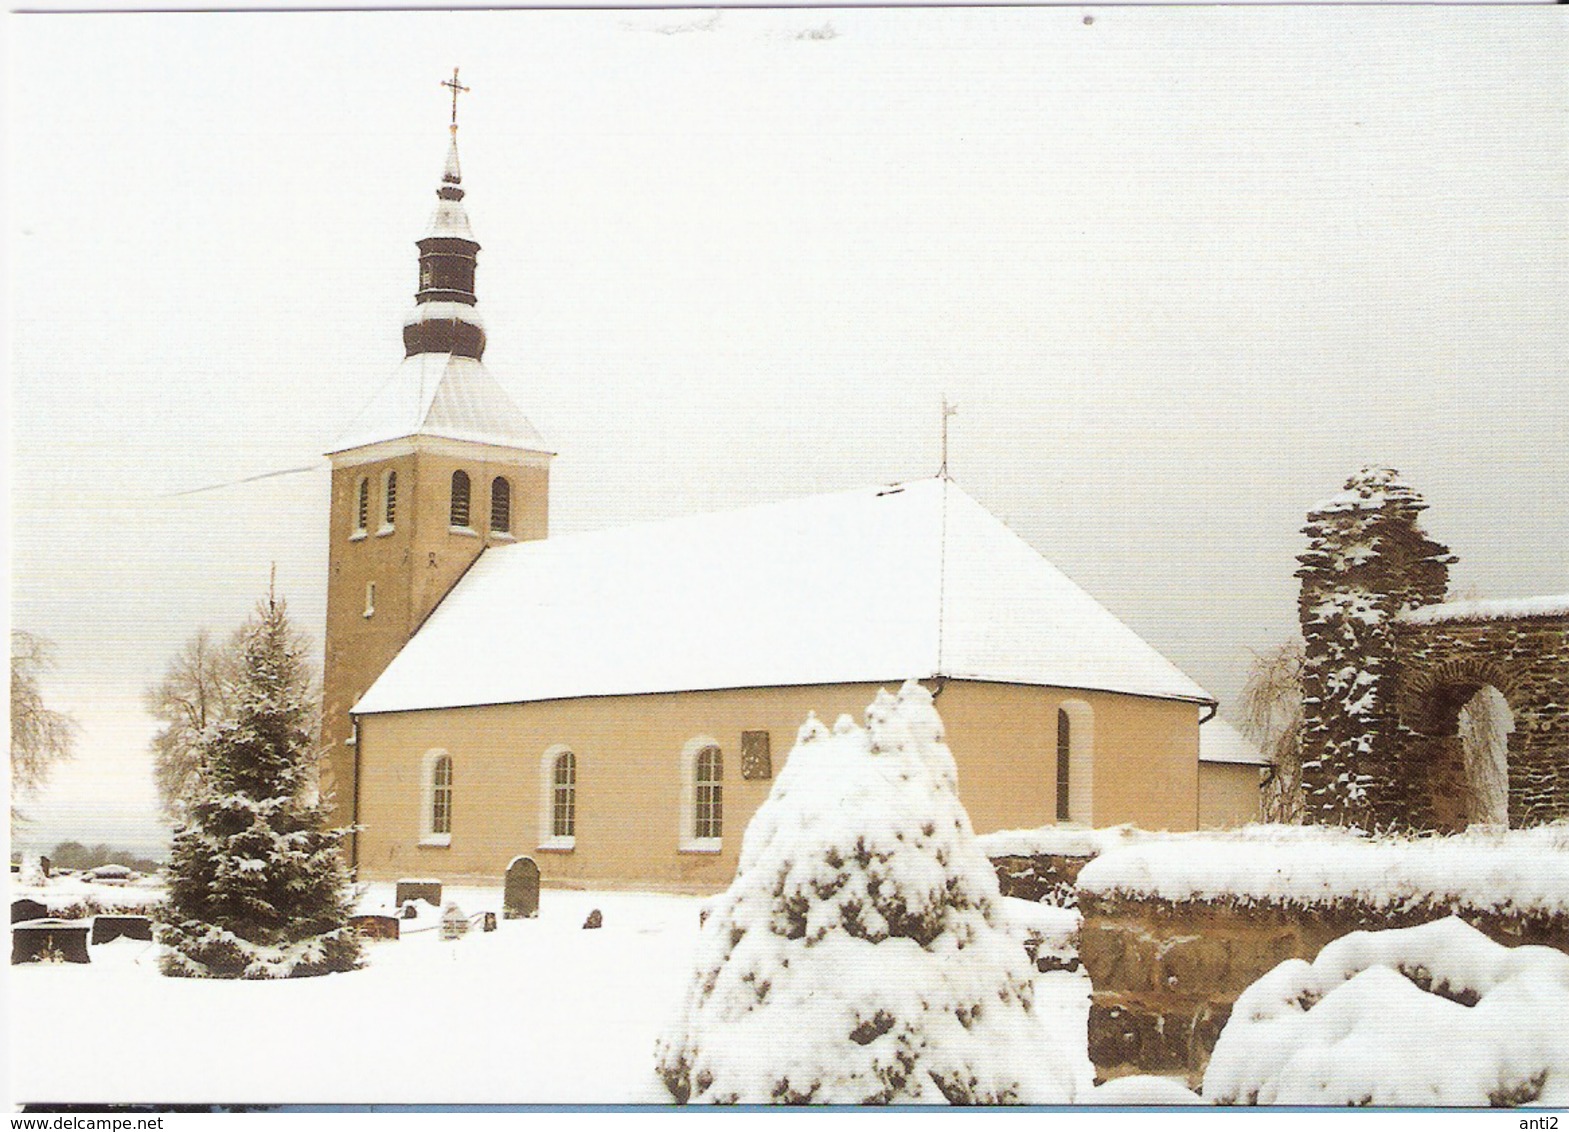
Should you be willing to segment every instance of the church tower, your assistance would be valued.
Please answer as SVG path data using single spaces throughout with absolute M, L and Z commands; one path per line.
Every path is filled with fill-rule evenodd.
M 323 677 L 322 752 L 338 825 L 357 821 L 358 757 L 350 710 L 487 546 L 547 536 L 550 451 L 527 418 L 482 364 L 486 337 L 477 306 L 475 275 L 478 250 L 466 214 L 457 144 L 456 97 L 461 89 L 454 70 L 451 136 L 434 212 L 424 236 L 417 241 L 419 286 L 402 331 L 406 358 L 328 453 L 332 468 L 328 596 Z

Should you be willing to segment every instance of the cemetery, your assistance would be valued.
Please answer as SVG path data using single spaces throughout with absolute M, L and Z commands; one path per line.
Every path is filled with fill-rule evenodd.
M 18 1049 L 13 1069 L 26 1094 L 85 1102 L 359 1103 L 368 1092 L 387 1103 L 821 1103 L 1553 1105 L 1569 1101 L 1569 1041 L 1555 1023 L 1569 1004 L 1569 828 L 1563 823 L 1435 837 L 1368 837 L 1338 828 L 1261 826 L 1199 834 L 1047 827 L 974 837 L 964 815 L 930 695 L 912 683 L 868 708 L 866 725 L 809 721 L 748 836 L 737 881 L 717 896 L 541 889 L 532 859 L 520 854 L 500 883 L 455 885 L 418 877 L 356 887 L 352 920 L 365 954 L 360 969 L 315 978 L 167 979 L 144 915 L 108 906 L 115 897 L 157 901 L 155 878 L 128 888 L 67 877 L 36 883 L 13 903 L 12 1002 L 38 1040 Z M 187 1071 L 200 1036 L 240 1015 L 266 1057 L 225 1061 L 197 1079 Z M 351 1020 L 359 1038 L 331 1063 L 292 1038 L 299 1009 Z M 1461 1053 L 1438 1059 L 1398 1036 L 1406 1025 L 1441 1027 Z M 161 1042 L 127 1048 L 123 1039 L 152 1011 L 161 1019 Z M 1352 1058 L 1334 1052 L 1349 1032 L 1371 1053 Z M 104 1067 L 86 1082 L 70 1067 L 85 1057 Z M 64 1043 L 80 1054 L 68 1064 L 46 1053 Z M 64 921 L 65 903 L 101 914 Z

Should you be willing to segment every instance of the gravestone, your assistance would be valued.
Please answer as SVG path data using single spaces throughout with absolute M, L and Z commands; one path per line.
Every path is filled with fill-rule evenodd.
M 56 961 L 75 963 L 89 963 L 88 942 L 89 924 L 81 921 L 68 921 L 53 919 L 41 919 L 12 924 L 13 947 L 11 961 L 13 965 L 37 962 Z
M 603 923 L 601 911 L 596 908 L 590 912 L 583 925 L 583 929 L 588 930 L 601 928 Z
M 455 902 L 448 904 L 443 912 L 441 932 L 443 940 L 457 940 L 467 933 L 469 926 L 467 918 L 459 906 Z
M 402 907 L 408 900 L 421 899 L 435 907 L 441 907 L 442 895 L 442 885 L 439 880 L 421 879 L 401 879 L 396 882 L 395 903 Z
M 497 921 L 496 914 L 492 911 L 487 911 L 483 913 L 482 924 L 482 931 L 487 932 L 494 932 L 497 928 Z
M 418 918 L 419 911 L 413 901 L 409 901 L 402 904 L 400 914 L 402 919 L 409 920 Z
M 48 910 L 45 905 L 37 901 L 25 898 L 14 900 L 11 906 L 11 923 L 44 919 L 48 914 Z
M 52 864 L 51 859 L 47 856 L 40 856 L 40 868 L 45 878 L 52 876 Z
M 537 864 L 528 856 L 519 856 L 509 864 L 506 874 L 503 901 L 503 916 L 508 919 L 521 918 L 534 918 L 538 915 L 540 874 Z
M 400 937 L 400 920 L 394 916 L 382 914 L 362 914 L 350 917 L 349 923 L 362 938 L 391 940 L 396 942 Z
M 121 938 L 144 941 L 152 941 L 152 924 L 150 918 L 142 915 L 99 915 L 92 918 L 90 943 L 97 945 Z

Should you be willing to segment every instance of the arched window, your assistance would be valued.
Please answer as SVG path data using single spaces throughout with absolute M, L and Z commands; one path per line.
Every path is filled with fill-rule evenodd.
M 1092 706 L 1081 700 L 1068 700 L 1060 705 L 1057 715 L 1056 773 L 1055 809 L 1056 820 L 1085 825 L 1093 825 L 1094 716 Z
M 421 842 L 425 845 L 445 846 L 451 843 L 453 807 L 453 759 L 446 750 L 434 749 L 425 755 L 422 791 Z
M 384 529 L 391 529 L 395 522 L 397 494 L 397 475 L 395 470 L 389 470 L 386 475 L 385 488 Z
M 361 477 L 358 482 L 357 489 L 357 502 L 356 521 L 354 533 L 363 534 L 367 528 L 369 509 L 369 486 L 368 479 Z
M 565 745 L 555 745 L 545 751 L 540 762 L 540 815 L 539 848 L 546 850 L 568 851 L 575 847 L 578 758 L 574 751 Z
M 682 774 L 679 838 L 679 848 L 685 852 L 710 853 L 720 851 L 723 828 L 723 784 L 724 762 L 719 744 L 711 736 L 698 736 L 687 742 L 683 749 L 680 765 Z
M 451 834 L 452 800 L 452 762 L 450 756 L 443 756 L 437 760 L 433 772 L 432 783 L 433 789 L 431 815 L 431 831 L 436 834 Z
M 568 751 L 554 759 L 552 779 L 552 837 L 575 837 L 575 798 L 576 760 L 574 752 Z
M 698 839 L 719 839 L 722 835 L 722 782 L 723 762 L 721 750 L 716 746 L 708 746 L 699 752 L 696 764 L 695 781 L 696 791 L 693 835 Z
M 496 477 L 491 484 L 491 504 L 490 527 L 492 532 L 510 533 L 510 524 L 511 506 L 509 481 L 502 477 Z
M 459 470 L 454 472 L 451 478 L 450 526 L 464 528 L 470 527 L 470 479 L 466 472 Z
M 1070 786 L 1071 722 L 1067 712 L 1060 708 L 1057 714 L 1057 766 L 1056 789 L 1056 818 L 1060 821 L 1069 820 L 1070 810 Z

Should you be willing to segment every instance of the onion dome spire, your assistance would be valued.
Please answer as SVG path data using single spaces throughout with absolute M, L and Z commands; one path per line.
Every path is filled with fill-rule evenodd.
M 425 353 L 447 353 L 479 359 L 485 348 L 484 327 L 476 309 L 475 276 L 479 243 L 474 240 L 466 214 L 457 145 L 456 95 L 469 89 L 458 84 L 458 71 L 454 69 L 453 78 L 441 84 L 452 89 L 453 110 L 448 151 L 437 192 L 437 204 L 424 237 L 417 241 L 419 252 L 419 284 L 415 307 L 405 321 L 403 335 L 407 356 Z

